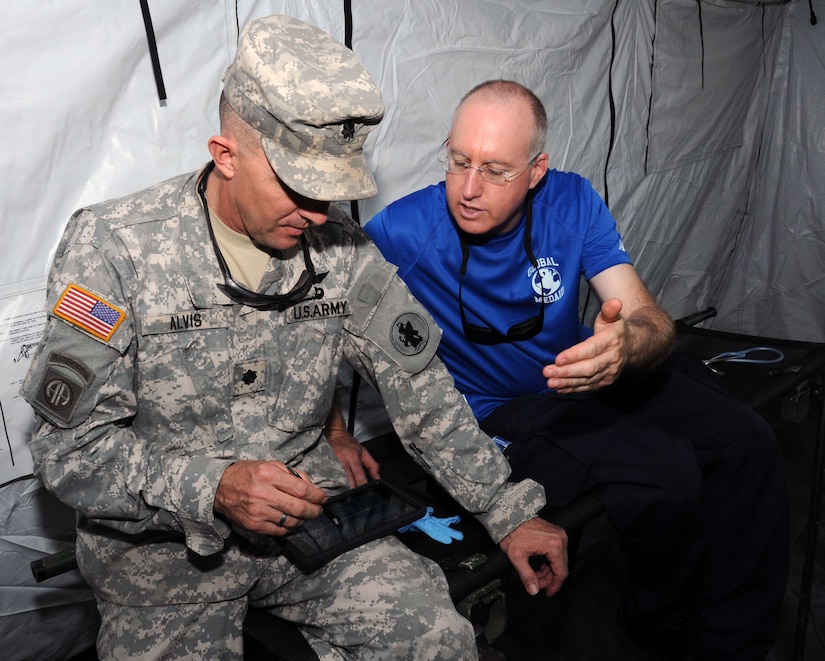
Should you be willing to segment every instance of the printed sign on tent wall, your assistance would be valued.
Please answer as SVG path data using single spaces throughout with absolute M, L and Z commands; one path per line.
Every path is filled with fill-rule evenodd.
M 45 328 L 46 316 L 43 307 L 45 288 L 39 288 L 31 291 L 0 297 L 0 386 L 0 469 L 0 486 L 19 478 L 31 475 L 33 464 L 27 443 L 34 424 L 34 415 L 30 405 L 19 395 L 19 389 L 31 363 L 31 359 Z

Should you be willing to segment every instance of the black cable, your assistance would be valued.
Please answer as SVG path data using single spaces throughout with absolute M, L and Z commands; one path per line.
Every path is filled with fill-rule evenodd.
M 354 436 L 355 421 L 356 417 L 358 400 L 358 394 L 362 378 L 358 372 L 353 372 L 348 411 L 347 422 L 346 426 L 349 433 Z
M 5 436 L 7 440 L 11 438 L 9 433 L 7 424 L 6 423 L 5 414 L 3 410 L 2 403 L 0 403 L 0 421 L 2 421 L 2 425 Z M 14 466 L 14 451 L 10 440 L 8 443 L 9 457 L 11 465 Z
M 140 0 L 140 5 L 147 37 L 151 61 L 159 99 L 162 103 L 166 101 L 167 97 L 162 74 L 157 46 L 154 30 L 148 4 L 148 0 Z
M 705 59 L 704 32 L 703 27 L 702 0 L 696 0 L 698 9 L 698 18 L 701 54 L 701 60 L 700 64 L 701 70 L 701 89 L 704 89 L 705 77 L 704 67 Z
M 30 474 L 23 475 L 15 477 L 7 481 L 0 484 L 0 489 L 7 487 L 13 483 L 25 480 L 33 480 L 37 479 L 34 475 L 30 473 Z
M 608 67 L 608 100 L 610 116 L 610 129 L 608 146 L 604 164 L 603 177 L 604 201 L 609 210 L 609 195 L 608 172 L 609 164 L 615 144 L 616 120 L 616 108 L 612 80 L 616 49 L 616 41 L 615 18 L 620 0 L 616 0 L 611 15 L 610 25 L 611 31 L 611 52 Z M 587 290 L 581 314 L 581 323 L 584 324 L 588 307 L 591 299 L 592 289 L 587 282 Z
M 352 51 L 352 34 L 353 30 L 352 11 L 352 5 L 351 0 L 344 0 L 344 44 Z
M 347 429 L 350 434 L 354 435 L 354 426 L 357 407 L 358 393 L 360 388 L 361 378 L 359 373 L 353 372 L 347 421 Z M 344 16 L 344 45 L 352 51 L 353 18 L 352 15 L 352 4 L 351 0 L 344 0 L 343 4 Z M 360 213 L 357 201 L 353 199 L 350 203 L 351 215 L 354 221 L 360 226 Z
M 352 11 L 352 4 L 351 0 L 344 0 L 343 4 L 344 22 L 344 45 L 352 51 L 353 20 Z M 357 201 L 354 200 L 350 202 L 351 211 L 351 215 L 354 221 L 360 226 L 360 214 Z
M 611 16 L 610 24 L 611 32 L 611 51 L 608 69 L 608 98 L 610 114 L 610 127 L 609 142 L 607 152 L 605 159 L 603 183 L 604 191 L 604 200 L 609 209 L 608 165 L 614 148 L 616 124 L 616 108 L 612 80 L 616 51 L 616 41 L 615 18 L 616 13 L 620 0 L 616 0 Z
M 650 76 L 650 88 L 647 121 L 645 129 L 646 142 L 644 160 L 644 173 L 648 174 L 648 165 L 650 145 L 650 130 L 653 100 L 653 82 L 655 67 L 655 47 L 658 23 L 658 17 L 659 1 L 655 0 L 654 5 L 653 30 L 651 45 Z
M 762 49 L 763 71 L 763 75 L 767 75 L 766 43 L 765 34 L 765 26 L 766 10 L 764 4 L 761 7 L 761 31 Z

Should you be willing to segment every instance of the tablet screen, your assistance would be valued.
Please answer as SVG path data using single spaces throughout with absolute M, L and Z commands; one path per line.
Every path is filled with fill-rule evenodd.
M 345 551 L 371 540 L 391 533 L 399 528 L 420 518 L 426 514 L 426 508 L 409 497 L 386 483 L 376 480 L 328 499 L 322 515 L 307 522 L 281 539 L 284 554 L 304 571 L 312 571 Z

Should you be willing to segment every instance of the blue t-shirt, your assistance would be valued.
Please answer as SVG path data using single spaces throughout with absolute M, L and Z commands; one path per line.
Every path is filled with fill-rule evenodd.
M 547 391 L 547 384 L 540 371 L 562 350 L 584 339 L 592 332 L 580 324 L 578 309 L 580 277 L 590 278 L 613 265 L 630 262 L 611 214 L 590 183 L 579 175 L 551 170 L 536 188 L 532 203 L 532 250 L 539 266 L 537 273 L 524 249 L 525 214 L 513 230 L 483 240 L 471 239 L 468 262 L 461 292 L 467 321 L 506 333 L 509 328 L 538 314 L 543 294 L 545 303 L 544 329 L 531 339 L 491 345 L 468 342 L 462 328 L 458 300 L 459 276 L 462 254 L 457 228 L 448 210 L 444 182 L 419 190 L 389 205 L 366 224 L 365 229 L 389 262 L 393 263 L 415 297 L 428 309 L 444 333 L 438 352 L 479 420 L 483 420 L 499 405 L 519 395 Z

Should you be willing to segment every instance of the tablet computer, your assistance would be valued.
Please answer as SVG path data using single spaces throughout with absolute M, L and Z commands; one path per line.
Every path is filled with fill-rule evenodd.
M 426 507 L 391 485 L 380 480 L 373 481 L 329 498 L 321 515 L 308 521 L 290 533 L 279 539 L 284 555 L 305 573 L 310 573 L 342 553 L 374 539 L 393 533 L 399 528 L 426 515 Z

